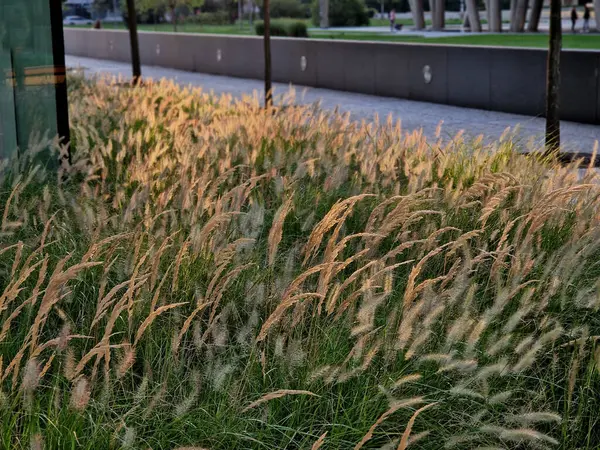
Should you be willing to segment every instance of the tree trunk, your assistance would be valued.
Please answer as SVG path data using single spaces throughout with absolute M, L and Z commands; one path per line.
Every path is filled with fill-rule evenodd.
M 511 0 L 510 3 L 510 31 L 512 32 L 516 32 L 517 30 L 517 4 L 519 0 Z
M 329 4 L 328 0 L 319 0 L 320 22 L 320 28 L 328 28 L 329 26 L 329 14 L 328 12 L 329 8 Z
M 488 28 L 490 32 L 502 32 L 502 12 L 501 7 L 500 0 L 488 0 L 489 4 L 489 17 Z
M 242 0 L 238 0 L 238 17 L 239 27 L 242 28 L 243 24 L 242 4 Z
M 176 11 L 175 7 L 172 7 L 171 10 L 172 16 L 172 20 L 173 28 L 174 32 L 177 32 L 177 22 Z
M 432 12 L 432 29 L 435 31 L 443 31 L 445 24 L 445 0 L 431 0 Z
M 594 11 L 594 15 L 596 27 L 597 30 L 600 31 L 600 0 L 595 0 L 593 1 Z
M 272 84 L 271 61 L 270 29 L 270 0 L 264 0 L 263 12 L 264 18 L 264 51 L 265 73 L 265 109 L 272 107 Z
M 539 23 L 543 6 L 543 0 L 533 0 L 533 2 L 531 10 L 527 27 L 527 31 L 532 32 L 538 32 Z
M 471 32 L 481 32 L 481 23 L 479 13 L 477 9 L 477 5 L 476 0 L 466 0 L 466 8 Z
M 488 25 L 488 32 L 489 30 L 491 21 L 490 8 L 490 0 L 484 0 L 484 4 L 486 13 L 485 17 L 486 17 Z
M 410 0 L 410 5 L 413 18 L 414 26 L 416 30 L 422 30 L 425 28 L 424 9 L 424 0 Z
M 132 69 L 132 84 L 137 85 L 141 77 L 141 69 L 139 48 L 137 28 L 137 17 L 135 7 L 134 0 L 127 0 L 128 27 L 129 29 L 131 53 Z
M 554 151 L 559 149 L 560 145 L 560 56 L 562 40 L 561 0 L 551 0 L 549 46 L 547 64 L 546 106 L 546 133 L 545 137 L 546 151 Z
M 516 22 L 515 24 L 515 28 L 517 32 L 523 32 L 525 27 L 526 15 L 528 7 L 529 0 L 517 0 L 517 9 L 515 17 Z

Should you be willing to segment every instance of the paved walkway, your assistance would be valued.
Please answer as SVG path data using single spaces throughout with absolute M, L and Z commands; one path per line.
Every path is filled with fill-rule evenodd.
M 331 109 L 338 107 L 342 111 L 349 111 L 354 119 L 372 119 L 376 114 L 383 118 L 391 114 L 394 119 L 400 119 L 405 130 L 422 129 L 427 136 L 433 136 L 439 123 L 443 122 L 442 130 L 445 136 L 452 136 L 464 129 L 467 137 L 472 138 L 482 134 L 486 139 L 497 139 L 508 127 L 513 128 L 518 126 L 518 136 L 527 142 L 531 138 L 540 143 L 545 123 L 544 119 L 518 115 L 433 104 L 393 98 L 381 97 L 315 88 L 296 87 L 297 102 L 306 103 L 320 102 L 324 108 Z M 217 94 L 228 93 L 236 97 L 261 91 L 264 85 L 261 81 L 202 74 L 157 67 L 143 66 L 142 71 L 144 76 L 156 79 L 167 78 L 185 85 L 201 86 L 205 91 L 212 91 Z M 581 152 L 592 152 L 596 141 L 600 138 L 600 126 L 567 122 L 562 122 L 561 127 L 562 141 L 566 150 Z M 105 73 L 117 76 L 131 76 L 130 64 L 70 56 L 66 56 L 67 66 L 73 68 L 80 67 L 85 69 L 87 74 L 100 74 Z M 290 85 L 274 84 L 275 96 L 289 92 Z

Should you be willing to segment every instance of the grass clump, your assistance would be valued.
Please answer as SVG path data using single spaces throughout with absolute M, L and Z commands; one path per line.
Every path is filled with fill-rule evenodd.
M 493 145 L 455 139 L 429 142 L 418 132 L 407 133 L 393 121 L 351 122 L 348 116 L 300 106 L 264 111 L 255 97 L 237 101 L 160 81 L 132 89 L 107 81 L 87 82 L 73 78 L 70 85 L 73 159 L 67 178 L 26 163 L 34 147 L 20 161 L 8 161 L 2 176 L 0 263 L 2 327 L 0 331 L 0 448 L 174 449 L 289 448 L 596 448 L 600 443 L 596 424 L 599 351 L 598 228 L 600 186 L 595 173 L 517 155 L 508 136 Z
M 308 37 L 308 33 L 306 25 L 304 21 L 294 20 L 289 20 L 285 21 L 281 20 L 275 20 L 270 23 L 271 36 L 295 37 L 300 38 L 304 38 Z M 264 35 L 265 26 L 263 21 L 257 21 L 254 26 L 256 34 L 260 36 Z

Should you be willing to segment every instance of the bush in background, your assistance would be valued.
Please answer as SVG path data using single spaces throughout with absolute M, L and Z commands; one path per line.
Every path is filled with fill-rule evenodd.
M 363 0 L 329 0 L 329 24 L 331 27 L 350 26 L 365 26 L 369 25 L 369 18 L 365 4 Z M 312 20 L 314 24 L 318 26 L 320 21 L 319 16 L 319 4 L 318 0 L 314 0 L 312 6 Z
M 308 37 L 308 33 L 306 23 L 301 21 L 295 21 L 287 23 L 287 29 L 287 34 L 289 37 L 306 38 Z
M 227 11 L 217 11 L 213 12 L 202 12 L 202 13 L 190 16 L 186 20 L 186 22 L 189 23 L 201 25 L 226 25 L 231 22 L 229 14 Z
M 305 23 L 301 21 L 272 21 L 270 25 L 271 36 L 296 37 L 308 37 L 307 27 Z M 260 36 L 264 35 L 265 26 L 263 21 L 255 22 L 255 33 Z
M 310 10 L 308 6 L 303 4 L 297 0 L 271 0 L 270 9 L 272 19 L 273 18 L 306 18 L 310 16 Z
M 287 36 L 287 31 L 284 24 L 281 22 L 275 21 L 270 22 L 270 32 L 271 36 Z M 255 28 L 256 34 L 261 36 L 264 35 L 265 26 L 263 21 L 255 22 Z

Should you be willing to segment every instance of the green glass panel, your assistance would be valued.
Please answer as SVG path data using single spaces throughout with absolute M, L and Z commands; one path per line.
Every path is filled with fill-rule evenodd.
M 33 139 L 37 139 L 47 133 L 50 137 L 57 134 L 57 118 L 55 84 L 57 76 L 64 77 L 64 71 L 60 73 L 55 72 L 52 45 L 52 36 L 49 0 L 0 0 L 0 68 L 2 72 L 2 85 L 0 89 L 0 157 L 5 158 L 17 151 L 17 146 L 21 149 L 25 149 Z

